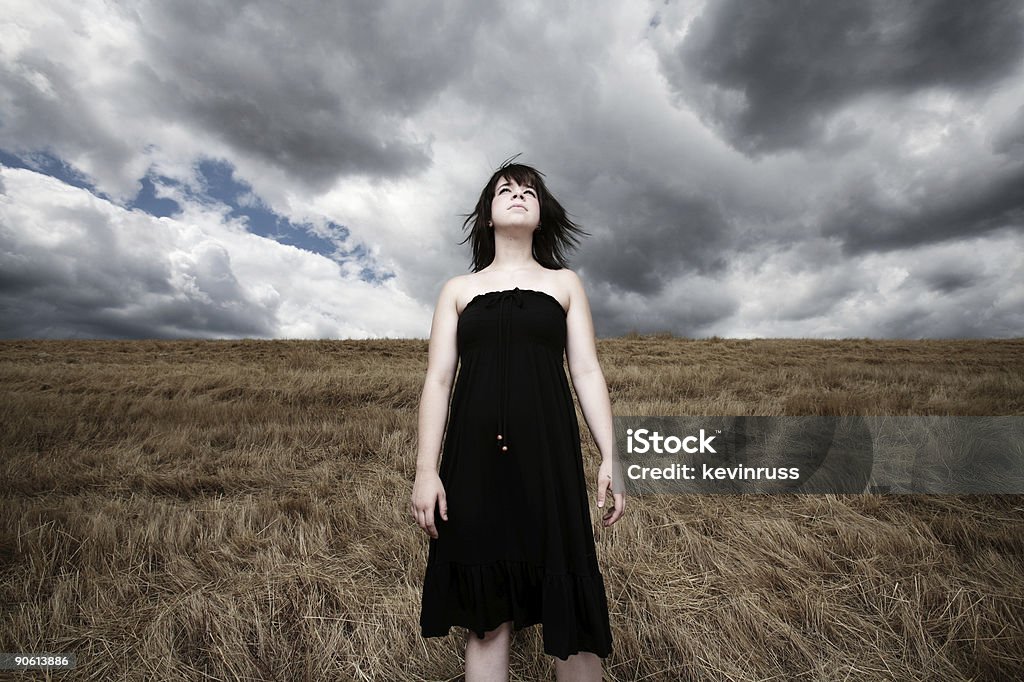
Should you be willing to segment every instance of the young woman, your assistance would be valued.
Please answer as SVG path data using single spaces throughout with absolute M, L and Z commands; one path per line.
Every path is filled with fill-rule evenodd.
M 530 166 L 506 162 L 490 177 L 464 227 L 472 227 L 473 273 L 452 278 L 442 288 L 432 322 L 426 378 L 420 403 L 417 469 L 410 508 L 414 520 L 431 537 L 422 595 L 421 626 L 423 637 L 447 636 L 451 625 L 466 627 L 466 679 L 507 680 L 511 633 L 541 622 L 545 653 L 555 656 L 558 679 L 601 679 L 601 658 L 609 656 L 612 642 L 603 578 L 599 570 L 588 502 L 577 418 L 562 360 L 565 354 L 580 407 L 602 456 L 596 484 L 598 508 L 610 493 L 615 505 L 602 518 L 606 528 L 622 516 L 625 496 L 612 488 L 613 425 L 607 386 L 597 359 L 591 313 L 580 278 L 566 267 L 565 252 L 582 232 L 544 185 L 542 174 Z

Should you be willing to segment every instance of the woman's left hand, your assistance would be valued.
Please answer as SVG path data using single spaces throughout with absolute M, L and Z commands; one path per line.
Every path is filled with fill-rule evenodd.
M 603 507 L 608 493 L 612 491 L 612 460 L 603 460 L 598 473 L 598 483 L 597 487 L 598 507 Z M 625 507 L 625 493 L 612 493 L 614 505 L 602 518 L 603 526 L 608 527 L 612 525 L 621 518 Z

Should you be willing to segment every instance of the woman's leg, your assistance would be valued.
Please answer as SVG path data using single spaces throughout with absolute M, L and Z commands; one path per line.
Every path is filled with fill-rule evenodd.
M 602 678 L 602 665 L 601 658 L 590 652 L 582 651 L 576 654 L 571 655 L 564 661 L 555 656 L 556 679 L 560 682 L 599 682 Z
M 512 626 L 512 621 L 506 621 L 493 630 L 486 632 L 483 640 L 479 639 L 472 631 L 468 631 L 465 654 L 466 672 L 465 678 L 466 682 L 483 681 L 507 681 L 509 677 L 509 654 Z

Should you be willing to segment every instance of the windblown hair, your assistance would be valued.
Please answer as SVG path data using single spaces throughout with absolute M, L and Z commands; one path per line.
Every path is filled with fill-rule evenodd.
M 546 268 L 555 270 L 568 267 L 567 253 L 579 245 L 579 235 L 590 235 L 568 217 L 567 212 L 547 189 L 543 181 L 543 173 L 530 166 L 512 162 L 518 155 L 505 161 L 494 173 L 484 188 L 473 212 L 466 215 L 462 230 L 470 229 L 470 234 L 460 244 L 470 239 L 473 253 L 472 272 L 478 272 L 493 262 L 495 255 L 494 229 L 488 225 L 491 219 L 491 207 L 497 183 L 502 176 L 521 185 L 531 186 L 536 191 L 540 209 L 540 228 L 533 233 L 532 254 L 536 261 Z

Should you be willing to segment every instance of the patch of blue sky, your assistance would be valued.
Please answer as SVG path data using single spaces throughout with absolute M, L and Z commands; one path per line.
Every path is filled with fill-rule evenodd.
M 125 206 L 130 209 L 138 209 L 144 212 L 157 217 L 169 217 L 173 216 L 181 211 L 181 207 L 175 200 L 157 196 L 152 174 L 148 173 L 141 180 L 141 188 L 137 195 Z M 156 176 L 161 183 L 170 183 L 169 179 L 160 176 Z
M 189 198 L 201 202 L 218 202 L 230 208 L 229 217 L 244 219 L 251 232 L 301 249 L 328 256 L 335 250 L 334 240 L 342 241 L 349 237 L 349 229 L 329 222 L 332 240 L 313 233 L 309 226 L 294 222 L 268 208 L 258 196 L 253 193 L 251 186 L 235 179 L 233 166 L 222 160 L 205 158 L 197 162 L 197 170 L 202 186 L 201 192 L 187 191 Z M 161 177 L 160 182 L 172 182 Z
M 30 170 L 55 178 L 66 184 L 86 190 L 98 197 L 110 201 L 110 197 L 96 189 L 86 176 L 60 158 L 44 151 L 31 152 L 18 156 L 0 148 L 0 164 L 12 168 L 20 168 Z
M 312 231 L 311 226 L 294 223 L 288 219 L 270 210 L 252 190 L 250 186 L 235 179 L 232 166 L 224 161 L 216 159 L 203 159 L 196 165 L 204 186 L 204 198 L 211 198 L 231 208 L 231 217 L 244 217 L 252 232 L 309 251 L 322 255 L 338 262 L 358 262 L 361 266 L 360 279 L 369 283 L 378 283 L 393 278 L 395 274 L 377 267 L 370 252 L 361 243 L 350 249 L 343 248 L 350 235 L 349 229 L 332 221 L 327 221 L 326 226 L 331 238 L 321 237 Z
M 182 211 L 178 201 L 157 195 L 157 184 L 174 187 L 190 201 L 202 204 L 222 204 L 229 208 L 228 217 L 243 218 L 251 232 L 343 263 L 355 261 L 361 265 L 360 279 L 369 283 L 378 283 L 393 278 L 395 274 L 376 267 L 370 252 L 361 243 L 348 250 L 341 246 L 349 239 L 349 229 L 332 221 L 325 223 L 331 237 L 318 236 L 308 224 L 296 223 L 269 209 L 247 184 L 235 179 L 232 165 L 223 160 L 206 158 L 196 164 L 202 187 L 198 191 L 165 176 L 149 173 L 140 180 L 141 189 L 125 208 L 144 212 L 157 217 L 172 217 Z M 86 176 L 57 156 L 44 151 L 15 155 L 0 149 L 0 165 L 29 169 L 52 177 L 66 184 L 84 189 L 98 197 L 113 203 L 110 197 L 95 187 Z

